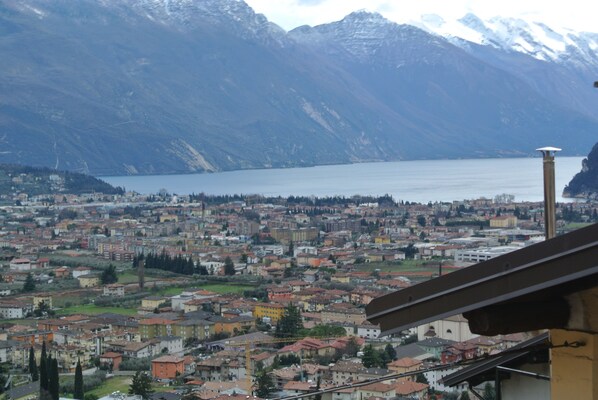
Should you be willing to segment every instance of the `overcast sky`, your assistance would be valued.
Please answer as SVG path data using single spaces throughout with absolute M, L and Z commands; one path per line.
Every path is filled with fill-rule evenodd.
M 571 29 L 598 32 L 598 2 L 594 0 L 429 0 L 245 0 L 256 12 L 262 13 L 271 21 L 288 30 L 301 25 L 316 25 L 339 20 L 353 11 L 360 10 L 376 11 L 393 21 L 401 23 L 418 20 L 420 15 L 431 13 L 440 15 L 447 20 L 460 18 L 469 11 L 484 19 L 495 16 L 512 17 L 522 17 L 527 20 L 542 22 L 554 27 L 566 27 Z

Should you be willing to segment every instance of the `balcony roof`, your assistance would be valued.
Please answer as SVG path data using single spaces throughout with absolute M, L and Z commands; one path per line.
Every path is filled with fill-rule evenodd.
M 375 299 L 366 306 L 367 319 L 374 324 L 380 324 L 383 334 L 395 333 L 421 324 L 454 315 L 464 313 L 470 324 L 484 324 L 488 321 L 471 321 L 479 317 L 477 311 L 497 306 L 515 313 L 520 304 L 541 309 L 551 301 L 558 307 L 564 295 L 598 285 L 598 223 L 572 232 L 489 260 Z M 555 321 L 530 321 L 528 322 L 548 326 L 536 327 L 524 326 L 520 331 L 524 330 L 563 327 L 562 319 Z M 505 313 L 486 313 L 485 317 L 494 314 L 499 318 Z M 519 321 L 525 325 L 528 321 Z

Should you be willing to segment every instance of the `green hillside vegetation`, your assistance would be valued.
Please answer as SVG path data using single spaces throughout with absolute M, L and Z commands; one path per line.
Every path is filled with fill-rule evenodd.
M 4 193 L 25 193 L 31 196 L 49 194 L 59 194 L 63 193 L 74 194 L 92 193 L 115 194 L 121 194 L 125 192 L 121 187 L 115 187 L 101 180 L 91 176 L 79 173 L 66 171 L 60 171 L 49 168 L 40 168 L 21 165 L 7 164 L 0 164 L 0 191 Z

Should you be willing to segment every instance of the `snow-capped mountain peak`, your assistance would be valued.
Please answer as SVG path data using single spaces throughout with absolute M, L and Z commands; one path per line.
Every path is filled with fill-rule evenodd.
M 437 15 L 423 15 L 420 20 L 411 22 L 411 24 L 432 33 L 446 38 L 453 43 L 462 47 L 467 47 L 468 43 L 492 46 L 501 50 L 518 52 L 526 54 L 543 61 L 571 61 L 571 52 L 577 53 L 576 62 L 595 64 L 596 56 L 592 50 L 598 48 L 598 44 L 594 35 L 576 32 L 565 28 L 554 28 L 540 22 L 528 21 L 518 18 L 508 18 L 496 17 L 484 20 L 472 13 L 468 13 L 458 20 L 448 21 Z

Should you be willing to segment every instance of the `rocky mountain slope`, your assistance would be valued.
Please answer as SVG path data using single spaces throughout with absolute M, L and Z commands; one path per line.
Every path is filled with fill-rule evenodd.
M 558 95 L 560 83 L 551 92 L 519 72 L 519 65 L 547 75 L 563 73 L 562 83 L 570 77 L 570 67 L 497 47 L 472 44 L 465 46 L 415 27 L 395 24 L 376 14 L 355 13 L 338 22 L 316 27 L 303 27 L 287 33 L 239 0 L 38 0 L 4 1 L 0 5 L 0 162 L 19 163 L 73 170 L 99 175 L 167 173 L 298 166 L 380 160 L 511 156 L 532 154 L 537 146 L 561 144 L 569 154 L 586 154 L 595 139 L 598 121 L 583 107 Z
M 597 200 L 598 198 L 598 142 L 592 149 L 587 158 L 582 161 L 582 170 L 577 174 L 574 177 L 569 184 L 564 188 L 564 197 L 575 197 L 592 199 Z

